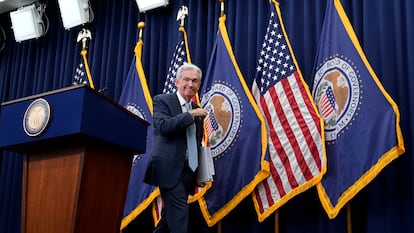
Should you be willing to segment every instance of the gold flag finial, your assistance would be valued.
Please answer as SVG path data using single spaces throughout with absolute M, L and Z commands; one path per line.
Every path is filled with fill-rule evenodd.
M 82 42 L 82 50 L 86 50 L 86 43 L 88 39 L 91 40 L 92 38 L 90 30 L 88 29 L 83 28 L 78 34 L 77 38 L 77 42 L 83 41 Z
M 180 26 L 184 26 L 184 22 L 186 17 L 188 14 L 188 9 L 187 7 L 183 5 L 183 6 L 179 8 L 177 15 L 177 19 L 176 19 L 177 21 L 180 20 Z
M 141 21 L 142 22 L 139 22 L 137 26 L 138 26 L 139 30 L 139 39 L 142 39 L 143 29 L 145 27 L 145 23 Z

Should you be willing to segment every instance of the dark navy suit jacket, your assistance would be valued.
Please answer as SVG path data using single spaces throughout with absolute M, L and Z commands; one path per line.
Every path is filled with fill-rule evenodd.
M 144 178 L 144 182 L 164 188 L 173 188 L 178 182 L 186 162 L 185 158 L 187 149 L 186 136 L 186 127 L 196 122 L 196 134 L 199 151 L 200 153 L 203 124 L 203 119 L 199 117 L 194 118 L 187 112 L 183 113 L 177 94 L 162 94 L 158 95 L 153 98 L 153 113 L 154 134 L 151 155 Z M 192 108 L 199 108 L 196 104 L 192 102 Z

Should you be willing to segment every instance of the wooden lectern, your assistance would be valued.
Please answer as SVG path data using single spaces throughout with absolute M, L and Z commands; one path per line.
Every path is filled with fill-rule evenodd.
M 0 148 L 24 154 L 21 232 L 26 233 L 114 233 L 120 231 L 120 226 L 128 184 L 133 155 L 145 152 L 148 123 L 126 110 L 121 106 L 86 86 L 73 86 L 3 103 L 1 111 L 0 124 Z

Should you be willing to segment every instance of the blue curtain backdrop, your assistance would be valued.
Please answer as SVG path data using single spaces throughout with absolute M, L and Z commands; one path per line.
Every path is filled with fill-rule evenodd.
M 414 167 L 412 147 L 414 127 L 410 120 L 414 118 L 414 44 L 414 2 L 410 0 L 341 0 L 343 5 L 369 61 L 384 87 L 399 106 L 401 117 L 401 127 L 405 141 L 406 153 L 386 167 L 376 178 L 351 201 L 352 227 L 354 232 L 412 232 L 414 228 Z M 218 24 L 219 2 L 214 0 L 182 0 L 171 1 L 168 7 L 140 14 L 134 0 L 90 0 L 96 18 L 87 26 L 93 33 L 93 39 L 89 42 L 88 59 L 96 89 L 108 88 L 105 94 L 115 100 L 119 99 L 133 54 L 138 32 L 137 25 L 139 21 L 145 21 L 144 37 L 143 65 L 152 95 L 162 92 L 167 70 L 174 49 L 179 23 L 175 21 L 178 8 L 184 4 L 188 6 L 189 14 L 186 23 L 190 53 L 193 62 L 206 71 Z M 81 28 L 77 27 L 68 31 L 63 29 L 56 1 L 49 1 L 46 12 L 50 24 L 47 34 L 39 39 L 15 43 L 8 14 L 0 14 L 0 24 L 5 30 L 7 37 L 5 47 L 0 53 L 0 102 L 11 100 L 71 85 L 75 68 L 80 58 L 80 45 L 76 43 L 77 34 Z M 236 58 L 248 85 L 252 84 L 255 73 L 256 63 L 267 24 L 270 4 L 268 0 L 251 0 L 247 1 L 227 0 L 225 10 L 227 17 L 226 25 Z M 300 68 L 307 83 L 312 86 L 312 72 L 327 0 L 279 0 L 285 26 Z M 346 209 L 342 210 L 336 219 L 330 221 L 321 206 L 314 188 L 293 199 L 279 209 L 280 232 L 293 233 L 307 232 L 324 233 L 336 233 L 347 232 Z M 15 233 L 20 231 L 20 218 L 22 157 L 7 151 L 0 151 L 0 232 Z M 275 232 L 275 219 L 272 215 L 262 223 L 258 223 L 251 200 L 247 198 L 221 222 L 222 233 L 243 232 Z M 146 211 L 127 227 L 126 232 L 151 232 L 150 212 Z M 196 223 L 200 232 L 217 232 L 217 227 L 207 228 L 201 218 Z M 193 206 L 194 214 L 198 214 L 197 206 Z

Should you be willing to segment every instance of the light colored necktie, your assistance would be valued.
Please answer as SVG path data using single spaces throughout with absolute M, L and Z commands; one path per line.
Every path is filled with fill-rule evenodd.
M 197 169 L 198 165 L 198 156 L 196 139 L 195 130 L 195 126 L 196 125 L 192 124 L 188 126 L 187 125 L 186 131 L 187 143 L 188 157 L 189 167 L 194 171 Z M 190 104 L 188 103 L 185 104 L 187 111 L 191 110 L 190 109 Z

